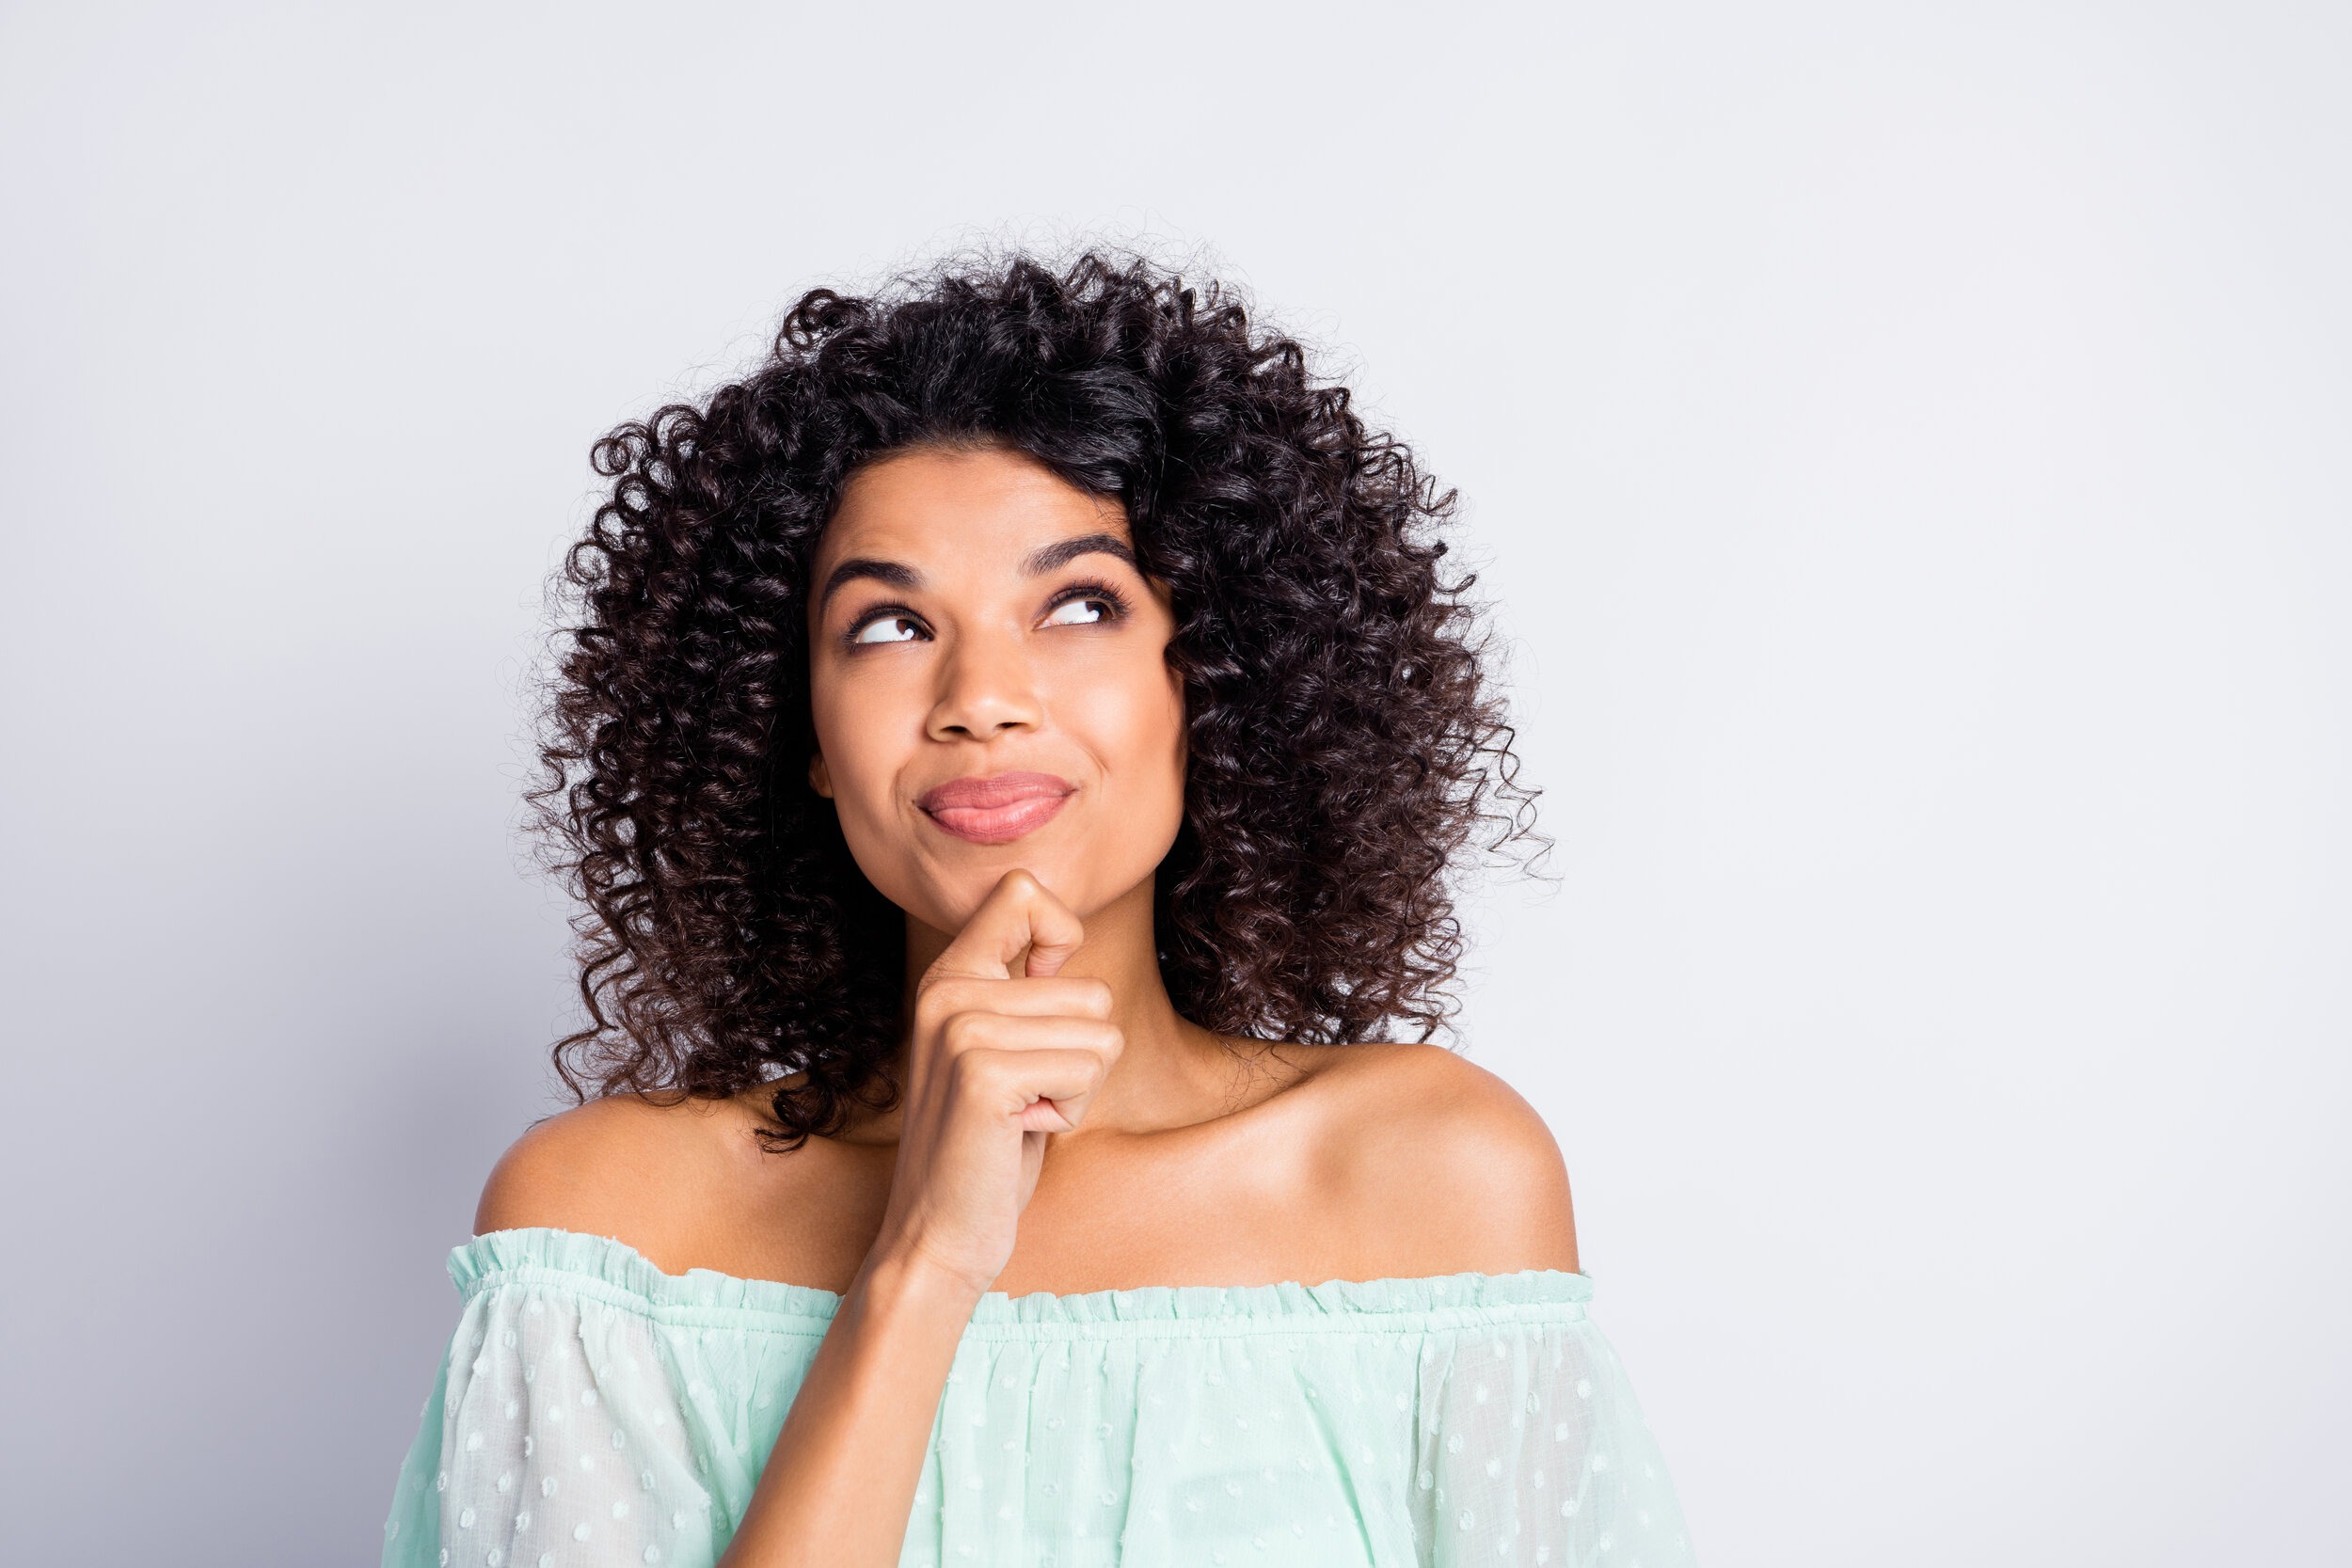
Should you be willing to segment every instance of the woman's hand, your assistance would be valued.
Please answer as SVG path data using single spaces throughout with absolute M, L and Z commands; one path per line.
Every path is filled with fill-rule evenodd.
M 1111 990 L 1101 980 L 1055 977 L 1084 935 L 1078 919 L 1030 873 L 1015 869 L 1005 876 L 953 942 L 927 970 L 916 988 L 897 1163 L 885 1214 L 870 1256 L 934 1266 L 976 1293 L 987 1291 L 1010 1258 L 1021 1214 L 1035 1189 L 1049 1133 L 1074 1129 L 1123 1046 L 1122 1032 L 1110 1022 Z
M 1081 923 L 1027 871 L 1009 873 L 917 984 L 896 1172 L 880 1234 L 840 1304 L 795 1396 L 720 1568 L 821 1563 L 877 1568 L 898 1562 L 943 1389 L 976 1304 L 1009 1259 L 1019 1217 L 1036 1185 L 1048 1135 L 1075 1127 L 1124 1042 L 1110 1019 L 1111 992 L 1101 981 L 1055 977 L 1082 939 Z

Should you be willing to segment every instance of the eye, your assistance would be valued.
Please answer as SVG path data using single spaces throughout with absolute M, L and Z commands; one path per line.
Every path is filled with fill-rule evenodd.
M 1109 608 L 1099 598 L 1083 597 L 1066 600 L 1050 610 L 1044 619 L 1044 625 L 1072 625 L 1094 623 L 1109 618 Z
M 1046 626 L 1065 626 L 1097 624 L 1120 619 L 1127 608 L 1124 598 L 1104 584 L 1081 584 L 1065 591 L 1064 595 L 1050 608 L 1041 624 Z
M 902 614 L 882 614 L 852 630 L 850 640 L 853 644 L 874 644 L 914 641 L 925 635 L 919 623 L 910 616 Z

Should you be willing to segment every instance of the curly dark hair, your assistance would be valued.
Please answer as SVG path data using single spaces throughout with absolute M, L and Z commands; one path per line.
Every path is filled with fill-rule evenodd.
M 554 1046 L 556 1069 L 576 1098 L 630 1090 L 727 1097 L 772 1077 L 786 1147 L 847 1126 L 851 1100 L 883 1111 L 897 1101 L 904 921 L 851 861 L 831 804 L 808 787 L 807 570 L 847 479 L 859 466 L 911 448 L 992 446 L 1028 455 L 1077 488 L 1124 503 L 1142 569 L 1170 587 L 1176 632 L 1166 655 L 1183 682 L 1189 741 L 1183 826 L 1156 878 L 1156 933 L 1166 984 L 1180 1013 L 1219 1034 L 1312 1043 L 1359 1040 L 1400 1022 L 1427 1041 L 1457 1006 L 1449 990 L 1462 945 L 1449 874 L 1484 824 L 1493 849 L 1537 840 L 1502 705 L 1482 671 L 1486 641 L 1434 532 L 1455 508 L 1396 438 L 1366 427 L 1343 386 L 1318 384 L 1299 341 L 1252 325 L 1236 291 L 1133 257 L 1089 251 L 1061 267 L 1024 255 L 944 261 L 863 297 L 816 288 L 790 309 L 761 364 L 695 404 L 675 403 L 611 430 L 592 450 L 611 490 L 560 575 L 578 614 L 561 637 L 532 801 L 586 911 L 576 920 L 587 1023 Z

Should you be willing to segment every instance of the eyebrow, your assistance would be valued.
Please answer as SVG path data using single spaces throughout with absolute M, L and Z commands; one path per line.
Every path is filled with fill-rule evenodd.
M 1023 575 L 1032 577 L 1046 574 L 1081 556 L 1091 553 L 1106 553 L 1125 562 L 1131 569 L 1141 570 L 1131 547 L 1112 534 L 1097 532 L 1058 541 L 1033 551 L 1022 563 Z M 819 611 L 838 590 L 853 581 L 870 578 L 902 590 L 914 590 L 922 585 L 922 575 L 904 563 L 874 558 L 852 558 L 839 562 L 828 577 L 818 599 Z
M 1109 533 L 1096 532 L 1067 539 L 1041 547 L 1026 558 L 1022 568 L 1025 575 L 1034 577 L 1049 572 L 1080 556 L 1090 553 L 1106 553 L 1123 562 L 1132 569 L 1141 571 L 1133 550 L 1123 542 Z
M 852 558 L 838 563 L 828 577 L 818 598 L 819 610 L 835 593 L 850 582 L 860 579 L 875 579 L 898 588 L 910 590 L 919 587 L 922 581 L 920 574 L 902 563 L 871 558 Z

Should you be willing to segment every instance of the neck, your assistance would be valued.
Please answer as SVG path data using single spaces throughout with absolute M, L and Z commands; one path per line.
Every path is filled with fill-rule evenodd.
M 1112 1020 L 1121 1030 L 1124 1045 L 1075 1132 L 1051 1135 L 1057 1147 L 1085 1143 L 1098 1137 L 1142 1133 L 1198 1122 L 1230 1101 L 1237 1076 L 1232 1054 L 1217 1036 L 1179 1016 L 1167 990 L 1158 961 L 1153 917 L 1154 885 L 1149 878 L 1109 905 L 1084 917 L 1085 941 L 1057 972 L 1062 976 L 1103 980 L 1114 994 Z M 905 996 L 910 1016 L 915 983 L 953 938 L 910 918 L 907 924 Z M 896 1110 L 885 1119 L 895 1138 Z

